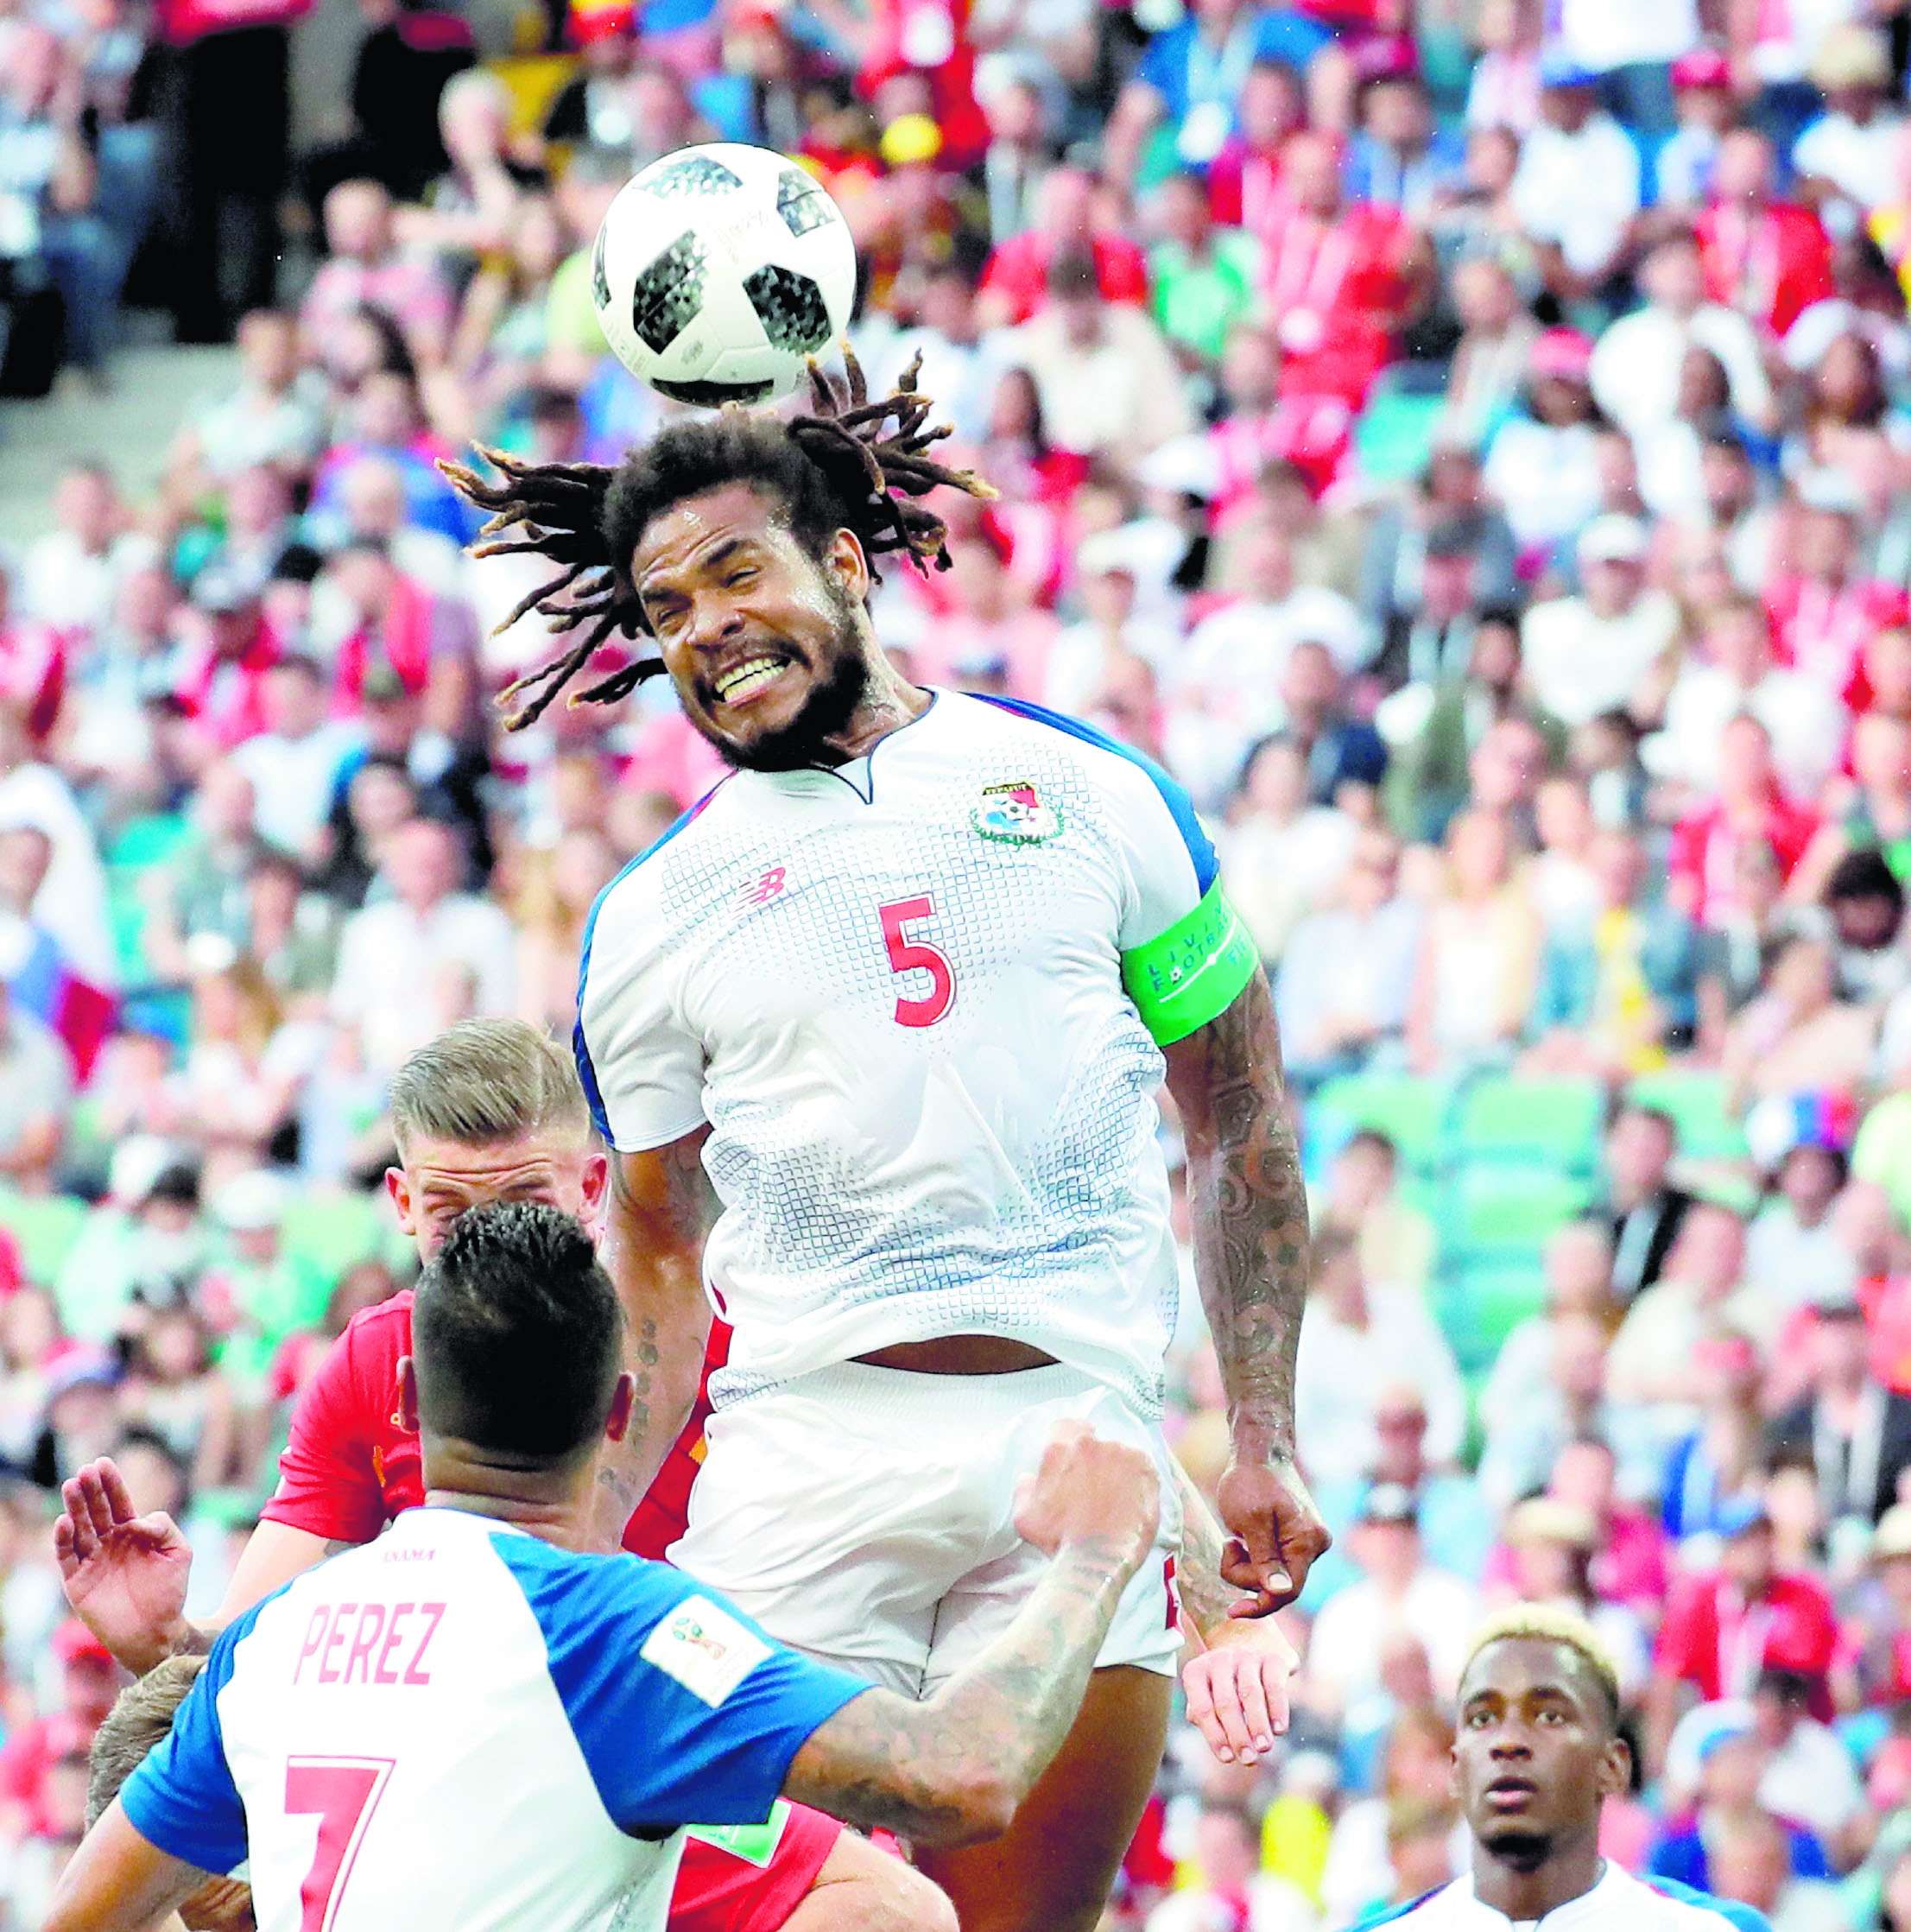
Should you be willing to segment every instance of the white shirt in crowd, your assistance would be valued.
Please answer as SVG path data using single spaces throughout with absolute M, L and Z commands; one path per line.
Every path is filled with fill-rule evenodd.
M 447 973 L 463 970 L 471 974 L 475 987 L 469 1010 L 478 1016 L 514 1011 L 516 947 L 509 919 L 500 907 L 471 894 L 450 894 L 422 916 L 401 901 L 389 900 L 368 905 L 352 915 L 343 932 L 332 996 L 333 1016 L 343 1024 L 358 1025 L 368 1062 L 392 1069 L 445 1024 L 440 1006 Z
M 1319 1610 L 1308 1641 L 1306 1665 L 1310 1680 L 1320 1685 L 1343 1709 L 1349 1701 L 1379 1689 L 1382 1660 L 1393 1637 L 1403 1631 L 1417 1638 L 1427 1653 L 1435 1691 L 1443 1701 L 1454 1696 L 1479 1617 L 1479 1598 L 1472 1583 L 1430 1564 L 1422 1564 L 1396 1602 L 1384 1594 L 1376 1580 L 1365 1577 L 1338 1591 Z
M 1598 111 L 1575 134 L 1541 123 L 1526 136 L 1511 187 L 1512 207 L 1522 230 L 1534 241 L 1558 244 L 1569 267 L 1581 274 L 1599 274 L 1609 266 L 1641 204 L 1641 168 L 1637 148 L 1615 119 Z
M 1600 714 L 1629 706 L 1642 678 L 1673 643 L 1680 625 L 1677 605 L 1666 592 L 1646 590 L 1626 611 L 1611 618 L 1598 617 L 1583 597 L 1558 598 L 1532 606 L 1522 624 L 1523 662 L 1530 687 L 1544 707 L 1567 727 L 1574 727 Z
M 1754 422 L 1769 421 L 1773 406 L 1772 390 L 1762 363 L 1757 337 L 1744 315 L 1721 305 L 1705 302 L 1687 318 L 1656 305 L 1648 305 L 1616 320 L 1598 337 L 1590 364 L 1591 388 L 1602 410 L 1631 436 L 1640 436 L 1671 421 L 1675 414 L 1681 365 L 1688 348 L 1697 345 L 1718 358 L 1730 383 L 1733 408 Z
M 1793 150 L 1794 167 L 1800 176 L 1826 180 L 1860 208 L 1869 210 L 1891 202 L 1897 198 L 1905 122 L 1898 114 L 1881 113 L 1862 126 L 1843 113 L 1822 115 L 1801 133 Z
M 1642 756 L 1654 775 L 1690 785 L 1710 796 L 1718 787 L 1718 746 L 1724 726 L 1733 717 L 1747 712 L 1763 725 L 1770 737 L 1774 759 L 1781 782 L 1793 797 L 1812 800 L 1837 768 L 1848 719 L 1843 708 L 1816 678 L 1782 668 L 1773 668 L 1749 689 L 1719 666 L 1693 662 L 1680 672 L 1667 696 L 1661 730 L 1647 741 Z
M 1633 64 L 1669 62 L 1693 50 L 1699 42 L 1700 25 L 1695 0 L 1560 0 L 1556 16 L 1560 46 L 1577 64 L 1599 73 Z
M 1360 1328 L 1343 1321 L 1317 1295 L 1306 1308 L 1299 1345 L 1295 1426 L 1307 1448 L 1309 1473 L 1319 1482 L 1353 1480 L 1372 1468 L 1379 1446 L 1372 1414 L 1380 1391 L 1402 1384 L 1419 1390 L 1427 1411 L 1427 1459 L 1436 1464 L 1452 1460 L 1459 1453 L 1465 1420 L 1465 1388 L 1450 1350 L 1419 1292 L 1370 1283 L 1365 1289 L 1369 1322 Z
M 256 801 L 255 824 L 261 837 L 282 852 L 303 858 L 329 815 L 339 772 L 363 736 L 356 726 L 341 720 L 330 720 L 299 738 L 263 732 L 235 747 L 231 760 L 252 782 Z

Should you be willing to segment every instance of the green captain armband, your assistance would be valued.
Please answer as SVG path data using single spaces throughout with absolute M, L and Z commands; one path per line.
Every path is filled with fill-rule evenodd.
M 1251 979 L 1260 963 L 1256 946 L 1216 880 L 1195 908 L 1161 934 L 1122 954 L 1123 983 L 1156 1043 L 1164 1047 L 1182 1039 L 1224 1012 Z

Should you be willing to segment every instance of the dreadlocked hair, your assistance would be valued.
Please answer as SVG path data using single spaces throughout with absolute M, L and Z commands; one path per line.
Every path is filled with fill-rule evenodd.
M 740 482 L 781 501 L 796 538 L 819 553 L 838 529 L 851 530 L 869 558 L 899 553 L 921 571 L 950 567 L 945 524 L 918 500 L 944 485 L 984 499 L 997 493 L 972 472 L 949 468 L 926 453 L 949 428 L 926 424 L 933 402 L 916 390 L 920 352 L 889 396 L 871 402 L 860 364 L 845 347 L 846 381 L 839 383 L 813 361 L 808 366 L 813 411 L 786 421 L 728 404 L 714 415 L 674 423 L 617 466 L 579 463 L 534 465 L 490 447 L 479 451 L 499 480 L 452 461 L 439 466 L 463 497 L 490 514 L 472 547 L 472 555 L 535 554 L 557 567 L 556 573 L 525 595 L 494 630 L 501 633 L 535 609 L 555 637 L 576 635 L 554 657 L 498 694 L 501 707 L 525 700 L 504 719 L 507 731 L 533 724 L 615 635 L 635 642 L 651 635 L 629 566 L 649 522 L 681 499 Z M 664 668 L 660 656 L 642 652 L 608 676 L 573 693 L 569 703 L 615 703 Z

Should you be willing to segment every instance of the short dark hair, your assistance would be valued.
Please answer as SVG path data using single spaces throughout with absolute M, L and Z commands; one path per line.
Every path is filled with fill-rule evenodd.
M 594 1447 L 609 1413 L 621 1365 L 622 1317 L 615 1293 L 586 1231 L 573 1218 L 547 1204 L 505 1200 L 476 1207 L 459 1216 L 420 1279 L 413 1310 L 413 1352 L 422 1428 L 427 1435 L 458 1439 L 497 1459 L 533 1467 L 574 1465 Z
M 812 411 L 786 420 L 732 406 L 670 424 L 615 468 L 582 462 L 532 466 L 495 449 L 482 452 L 503 480 L 493 483 L 462 464 L 440 466 L 465 499 L 490 514 L 472 554 L 528 553 L 558 567 L 558 573 L 526 595 L 497 627 L 501 631 L 535 609 L 547 618 L 554 633 L 579 633 L 555 657 L 499 693 L 499 705 L 535 693 L 505 723 L 517 730 L 532 723 L 615 634 L 636 641 L 650 632 L 629 567 L 647 525 L 677 503 L 731 484 L 744 484 L 783 504 L 796 537 L 818 556 L 838 530 L 851 531 L 868 557 L 901 553 L 921 568 L 948 567 L 944 522 L 917 500 L 944 486 L 987 498 L 996 493 L 969 472 L 950 469 L 926 453 L 947 429 L 927 427 L 933 402 L 914 389 L 921 357 L 915 357 L 889 396 L 871 401 L 855 358 L 845 352 L 846 384 L 811 364 Z M 617 702 L 663 666 L 658 656 L 642 653 L 608 676 L 577 693 L 572 702 Z M 687 393 L 678 399 L 696 403 L 711 398 Z
M 1875 847 L 1865 847 L 1848 852 L 1834 866 L 1824 889 L 1824 900 L 1828 904 L 1857 900 L 1883 899 L 1902 911 L 1905 903 L 1904 887 L 1882 852 Z

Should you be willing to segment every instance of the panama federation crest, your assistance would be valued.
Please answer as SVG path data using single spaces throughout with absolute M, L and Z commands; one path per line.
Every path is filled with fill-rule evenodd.
M 982 838 L 994 842 L 1016 846 L 1037 845 L 1053 839 L 1061 832 L 1063 821 L 1060 807 L 1044 799 L 1033 782 L 1020 781 L 986 785 L 971 812 L 971 827 Z

